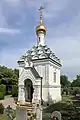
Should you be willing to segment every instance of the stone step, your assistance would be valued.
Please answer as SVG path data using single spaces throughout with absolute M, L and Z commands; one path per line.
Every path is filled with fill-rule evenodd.
M 27 106 L 27 108 L 32 108 L 33 109 L 35 107 L 31 106 Z
M 27 111 L 33 111 L 34 109 L 34 107 L 27 107 Z
M 34 110 L 28 109 L 27 112 L 32 112 Z

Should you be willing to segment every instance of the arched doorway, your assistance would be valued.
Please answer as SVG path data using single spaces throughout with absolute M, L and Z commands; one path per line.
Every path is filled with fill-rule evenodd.
M 33 84 L 31 80 L 30 79 L 26 79 L 24 82 L 25 88 L 25 101 L 28 102 L 32 102 L 33 94 L 33 89 L 34 91 L 33 86 Z

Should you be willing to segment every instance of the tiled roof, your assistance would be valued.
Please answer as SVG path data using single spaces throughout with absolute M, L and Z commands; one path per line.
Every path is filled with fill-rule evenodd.
M 57 57 L 56 56 L 50 49 L 50 47 L 49 49 L 47 45 L 44 46 L 40 45 L 38 46 L 33 46 L 31 50 L 29 50 L 22 56 L 18 62 L 23 62 L 25 58 L 26 57 L 30 58 L 32 60 L 41 59 L 46 58 L 50 58 L 56 62 L 60 64 L 61 64 L 60 59 Z

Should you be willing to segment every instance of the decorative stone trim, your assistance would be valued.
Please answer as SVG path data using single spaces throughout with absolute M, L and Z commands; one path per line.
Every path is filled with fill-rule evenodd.
M 60 88 L 62 86 L 58 85 L 42 85 L 42 88 Z

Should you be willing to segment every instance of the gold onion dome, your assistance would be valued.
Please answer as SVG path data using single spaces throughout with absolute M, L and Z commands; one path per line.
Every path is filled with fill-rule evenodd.
M 44 25 L 43 26 L 42 15 L 42 9 L 44 8 L 40 7 L 39 11 L 40 9 L 40 23 L 36 28 L 36 34 L 38 35 L 39 32 L 44 32 L 42 33 L 46 34 L 46 29 Z
M 44 25 L 43 24 L 39 24 L 36 28 L 36 34 L 38 35 L 39 32 L 44 32 L 45 35 L 46 33 L 46 29 Z

